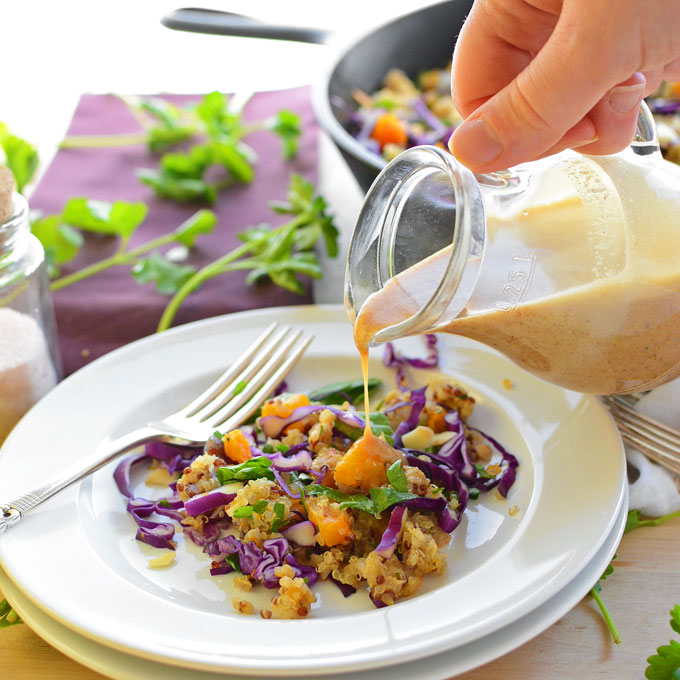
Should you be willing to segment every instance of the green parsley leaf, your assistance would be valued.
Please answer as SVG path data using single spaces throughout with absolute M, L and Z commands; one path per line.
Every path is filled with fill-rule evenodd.
M 474 464 L 473 464 L 475 469 L 480 476 L 481 477 L 485 479 L 493 479 L 496 477 L 493 475 L 489 474 L 483 465 L 476 463 Z
M 479 497 L 480 493 L 479 489 L 473 487 L 469 489 L 469 498 L 473 500 L 477 499 Z
M 196 271 L 195 267 L 188 265 L 181 265 L 169 260 L 159 253 L 155 251 L 145 258 L 140 259 L 132 268 L 131 272 L 134 279 L 141 285 L 151 282 L 155 282 L 157 291 L 162 294 L 169 295 L 175 294 L 187 280 L 193 276 Z
M 234 395 L 232 396 L 235 396 L 241 393 L 247 386 L 249 381 L 243 380 L 239 382 L 238 382 L 234 389 Z M 269 451 L 264 451 L 267 452 Z
M 259 499 L 253 506 L 253 511 L 258 514 L 262 514 L 267 508 L 269 504 L 266 499 Z
M 283 521 L 283 520 L 277 517 L 273 521 L 271 525 L 271 532 L 275 533 L 278 532 Z
M 661 517 L 650 519 L 642 519 L 641 512 L 638 510 L 632 510 L 628 512 L 626 524 L 624 530 L 624 534 L 637 528 L 653 526 L 657 526 L 675 518 L 680 517 L 680 510 Z
M 208 234 L 213 232 L 218 220 L 217 215 L 210 210 L 204 209 L 198 211 L 188 219 L 177 227 L 174 232 L 175 240 L 189 248 L 194 247 L 197 238 L 203 234 Z
M 2 600 L 0 603 L 0 629 L 6 628 L 13 625 L 24 623 L 6 600 Z
M 160 165 L 161 173 L 179 179 L 202 179 L 204 173 L 208 167 L 212 162 L 213 155 L 210 147 L 206 145 L 196 145 L 187 153 L 180 152 L 170 153 L 165 153 L 161 158 Z
M 675 632 L 680 634 L 680 605 L 676 604 L 670 612 L 671 619 L 670 624 L 672 628 Z
M 401 461 L 397 460 L 387 469 L 387 476 L 388 480 L 394 489 L 399 492 L 406 492 L 408 488 L 408 481 L 405 473 L 401 465 Z
M 373 515 L 378 515 L 388 508 L 397 503 L 412 499 L 418 497 L 414 494 L 404 492 L 400 492 L 390 488 L 379 488 L 370 490 L 370 498 L 362 494 L 349 495 L 343 494 L 339 491 L 317 484 L 306 486 L 305 492 L 309 495 L 325 495 L 334 501 L 340 503 L 340 508 L 353 508 L 358 509 Z
M 222 93 L 215 91 L 205 95 L 195 107 L 194 112 L 199 119 L 203 122 L 207 135 L 213 139 L 217 139 L 227 137 L 240 137 L 242 133 L 241 130 L 241 114 L 230 111 L 228 107 L 229 99 Z
M 163 507 L 170 508 L 171 506 L 168 500 L 166 499 L 161 499 L 158 503 L 159 505 Z
M 272 445 L 267 443 L 262 446 L 262 452 L 270 454 L 274 452 L 274 449 Z
M 257 456 L 235 466 L 224 466 L 217 468 L 216 473 L 221 486 L 232 481 L 243 481 L 261 478 L 265 478 L 273 481 L 274 477 L 273 472 L 269 469 L 271 465 L 271 461 L 267 458 L 262 456 Z
M 74 227 L 87 231 L 111 235 L 117 235 L 126 240 L 130 238 L 139 225 L 145 220 L 149 208 L 143 203 L 132 203 L 121 201 L 110 202 L 80 198 L 71 198 L 65 205 L 61 215 L 62 221 Z
M 214 142 L 212 146 L 213 156 L 213 162 L 224 167 L 228 172 L 240 181 L 244 183 L 250 183 L 254 179 L 255 173 L 253 165 L 256 159 L 254 152 L 246 143 L 231 140 L 220 142 Z
M 240 566 L 240 559 L 238 553 L 232 553 L 225 558 L 225 560 L 238 574 L 242 575 L 243 573 Z
M 218 439 L 222 439 L 223 438 L 223 434 L 218 430 L 215 430 L 212 436 L 218 438 Z
M 65 264 L 74 258 L 78 253 L 83 243 L 83 237 L 81 233 L 67 225 L 62 223 L 60 216 L 52 215 L 35 220 L 31 225 L 31 231 L 36 236 L 43 246 L 51 277 L 54 278 L 59 272 L 57 265 Z
M 393 433 L 388 417 L 384 413 L 378 412 L 371 412 L 370 417 L 371 429 L 376 436 L 384 434 L 387 442 L 392 446 L 394 442 Z M 338 430 L 354 441 L 363 436 L 363 429 L 347 425 L 337 420 L 335 426 Z M 365 421 L 365 412 L 357 412 L 356 415 Z
M 269 129 L 278 135 L 282 142 L 285 160 L 290 160 L 296 156 L 298 149 L 298 144 L 301 133 L 301 120 L 299 115 L 289 110 L 280 110 L 274 118 L 268 121 L 268 125 Z
M 378 515 L 390 507 L 398 503 L 419 497 L 415 494 L 398 491 L 393 489 L 380 487 L 382 488 L 375 488 L 370 490 L 370 495 L 374 505 L 374 514 Z
M 180 202 L 206 202 L 212 204 L 217 200 L 217 191 L 213 185 L 201 179 L 177 178 L 167 173 L 151 169 L 140 168 L 135 172 L 139 181 L 151 187 L 158 196 L 171 199 Z
M 7 132 L 6 126 L 0 127 L 0 143 L 5 155 L 5 164 L 13 173 L 18 192 L 22 193 L 26 185 L 29 184 L 34 175 L 39 163 L 39 158 L 37 150 L 27 141 Z
M 676 680 L 680 666 L 680 643 L 672 639 L 668 645 L 661 646 L 656 650 L 658 654 L 650 656 L 647 660 L 648 666 L 645 671 L 645 677 L 649 680 Z
M 250 518 L 254 511 L 254 506 L 242 506 L 237 508 L 232 512 L 232 516 L 236 518 Z
M 274 513 L 278 519 L 283 520 L 284 518 L 285 510 L 285 506 L 284 504 L 279 502 L 275 502 L 273 508 Z
M 341 404 L 349 398 L 354 401 L 363 396 L 363 379 L 355 379 L 357 380 L 340 381 L 331 383 L 310 392 L 307 395 L 311 401 L 316 401 L 331 405 L 337 404 Z M 369 378 L 368 383 L 369 394 L 382 385 L 381 381 L 373 378 Z

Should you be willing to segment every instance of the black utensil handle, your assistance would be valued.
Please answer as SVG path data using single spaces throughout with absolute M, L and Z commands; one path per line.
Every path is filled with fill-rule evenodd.
M 165 26 L 172 29 L 200 33 L 247 37 L 265 38 L 317 44 L 323 44 L 327 42 L 331 32 L 321 29 L 280 25 L 268 24 L 253 18 L 233 13 L 210 9 L 194 8 L 182 8 L 172 12 L 161 19 L 161 23 Z

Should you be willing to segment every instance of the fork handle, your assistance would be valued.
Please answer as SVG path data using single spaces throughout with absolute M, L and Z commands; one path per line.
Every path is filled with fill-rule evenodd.
M 104 440 L 95 450 L 93 454 L 84 461 L 70 466 L 41 486 L 37 487 L 6 503 L 0 504 L 0 534 L 10 527 L 18 523 L 24 515 L 59 492 L 111 462 L 126 452 L 158 437 L 158 431 L 149 427 L 145 427 L 117 438 Z

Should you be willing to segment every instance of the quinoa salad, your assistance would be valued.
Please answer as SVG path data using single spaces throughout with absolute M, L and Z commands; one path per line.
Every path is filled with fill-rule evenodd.
M 282 619 L 306 618 L 316 600 L 314 585 L 319 581 L 332 581 L 346 598 L 363 589 L 377 608 L 417 594 L 426 576 L 441 574 L 447 567 L 446 548 L 470 500 L 490 492 L 505 499 L 516 477 L 517 459 L 493 438 L 467 424 L 476 402 L 465 389 L 441 375 L 415 387 L 408 384 L 404 368 L 436 368 L 438 361 L 435 336 L 427 336 L 427 357 L 412 358 L 399 355 L 388 343 L 383 362 L 396 370 L 396 384 L 370 413 L 371 430 L 380 441 L 379 448 L 364 446 L 365 413 L 355 405 L 363 391 L 363 380 L 335 383 L 307 393 L 288 391 L 285 384 L 264 403 L 254 421 L 228 433 L 214 432 L 202 450 L 151 442 L 141 452 L 130 455 L 117 466 L 113 476 L 138 527 L 136 540 L 174 552 L 176 530 L 201 548 L 214 576 L 234 573 L 232 607 L 241 614 Z M 169 479 L 170 495 L 154 501 L 132 495 L 131 468 L 142 465 L 150 467 L 150 476 Z M 248 595 L 253 588 L 271 589 L 269 606 L 256 610 Z M 368 387 L 374 391 L 381 383 L 371 379 Z M 158 567 L 171 561 L 159 559 Z
M 338 100 L 333 103 L 346 114 L 348 121 L 348 131 L 369 150 L 389 161 L 405 149 L 420 145 L 434 145 L 446 149 L 451 134 L 462 121 L 452 102 L 451 93 L 451 63 L 444 68 L 438 68 L 422 71 L 414 80 L 398 69 L 391 69 L 385 76 L 380 88 L 370 94 L 358 89 L 352 93 L 354 101 L 351 105 L 343 101 Z M 656 121 L 659 142 L 664 159 L 680 164 L 680 82 L 666 82 L 646 100 Z

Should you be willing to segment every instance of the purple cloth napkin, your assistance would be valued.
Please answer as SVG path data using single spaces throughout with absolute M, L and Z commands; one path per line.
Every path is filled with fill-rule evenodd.
M 260 156 L 253 184 L 232 187 L 222 192 L 218 201 L 212 208 L 220 217 L 215 232 L 200 238 L 187 263 L 200 268 L 238 245 L 236 234 L 248 226 L 264 222 L 279 224 L 285 219 L 272 213 L 268 207 L 268 201 L 285 198 L 290 174 L 296 172 L 315 183 L 316 179 L 317 128 L 309 100 L 307 87 L 284 91 L 261 93 L 254 96 L 245 108 L 245 120 L 260 120 L 285 107 L 301 115 L 303 129 L 298 156 L 291 162 L 283 161 L 279 138 L 268 132 L 253 133 L 246 140 Z M 132 279 L 128 266 L 110 269 L 53 293 L 65 376 L 109 351 L 154 332 L 169 297 L 157 293 L 153 284 L 141 286 Z M 202 206 L 196 204 L 182 205 L 156 198 L 150 188 L 138 182 L 134 171 L 140 167 L 157 167 L 157 160 L 142 145 L 125 147 L 59 150 L 31 198 L 31 207 L 46 214 L 59 213 L 67 199 L 78 196 L 104 200 L 144 201 L 149 207 L 148 217 L 132 238 L 131 247 L 172 230 Z M 309 285 L 303 297 L 267 283 L 253 287 L 245 286 L 245 272 L 232 272 L 211 280 L 184 302 L 174 321 L 174 325 L 222 314 L 251 309 L 313 302 Z M 123 102 L 111 95 L 83 95 L 67 134 L 110 134 L 139 132 L 139 127 Z M 83 249 L 76 259 L 63 268 L 64 274 L 115 253 L 117 239 L 88 234 Z M 178 105 L 200 97 L 175 95 L 166 97 Z

